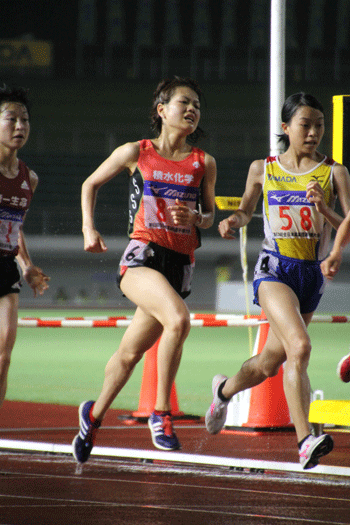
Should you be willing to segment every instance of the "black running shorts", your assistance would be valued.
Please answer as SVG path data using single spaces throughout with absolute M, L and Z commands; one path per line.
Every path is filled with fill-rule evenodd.
M 21 280 L 20 275 L 16 261 L 13 256 L 0 256 L 0 298 L 11 293 L 19 293 L 21 285 Z
M 121 258 L 117 278 L 117 284 L 119 288 L 121 280 L 127 268 L 146 266 L 158 271 L 164 275 L 172 286 L 182 298 L 186 298 L 190 294 L 192 277 L 195 263 L 191 263 L 190 256 L 163 247 L 151 242 L 147 244 L 133 239 L 128 245 Z

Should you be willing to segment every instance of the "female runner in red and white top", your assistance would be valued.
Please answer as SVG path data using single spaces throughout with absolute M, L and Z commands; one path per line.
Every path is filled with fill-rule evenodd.
M 190 315 L 183 298 L 189 294 L 194 260 L 194 251 L 200 244 L 199 228 L 209 228 L 214 223 L 216 166 L 214 158 L 191 144 L 203 131 L 199 128 L 201 91 L 196 81 L 176 77 L 159 83 L 153 97 L 152 120 L 156 138 L 125 144 L 115 150 L 111 155 L 82 185 L 82 199 L 84 249 L 98 254 L 108 249 L 94 224 L 94 211 L 98 188 L 126 169 L 129 175 L 129 235 L 131 239 L 121 259 L 117 280 L 123 294 L 137 305 L 135 314 L 116 352 L 107 363 L 102 390 L 97 400 L 82 403 L 80 407 L 80 431 L 73 441 L 73 454 L 81 464 L 87 460 L 93 447 L 94 435 L 110 405 L 128 380 L 136 364 L 147 350 L 160 338 L 158 350 L 158 378 L 156 406 L 148 421 L 154 445 L 162 450 L 176 450 L 181 446 L 172 427 L 170 400 L 171 388 L 179 366 L 184 342 L 190 330 Z
M 18 295 L 21 285 L 17 262 L 23 272 L 23 276 L 36 295 L 42 295 L 48 287 L 48 278 L 41 269 L 33 265 L 28 252 L 22 228 L 24 219 L 38 182 L 38 176 L 26 166 L 17 156 L 18 150 L 24 146 L 28 139 L 30 130 L 27 95 L 25 89 L 3 86 L 0 90 L 0 270 L 1 274 L 0 291 L 0 407 L 5 397 L 7 386 L 7 379 L 12 350 L 15 344 L 18 318 Z

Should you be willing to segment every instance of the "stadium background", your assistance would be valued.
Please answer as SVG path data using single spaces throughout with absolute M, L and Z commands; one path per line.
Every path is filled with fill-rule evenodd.
M 140 0 L 77 0 L 54 2 L 35 0 L 35 10 L 31 2 L 2 0 L 0 11 L 0 81 L 28 86 L 33 103 L 31 137 L 20 156 L 39 174 L 40 183 L 25 224 L 25 229 L 32 258 L 51 276 L 50 292 L 34 302 L 27 286 L 21 294 L 22 306 L 51 307 L 71 306 L 128 308 L 130 304 L 117 293 L 113 284 L 116 264 L 126 244 L 127 208 L 127 177 L 122 175 L 100 190 L 97 211 L 97 226 L 106 239 L 110 250 L 105 256 L 96 256 L 83 253 L 80 211 L 80 188 L 84 179 L 121 143 L 150 136 L 149 113 L 153 89 L 161 78 L 175 74 L 195 77 L 205 93 L 201 123 L 208 135 L 200 145 L 216 158 L 218 166 L 217 195 L 242 195 L 248 167 L 252 159 L 265 157 L 269 151 L 269 66 L 270 0 L 196 0 L 192 1 Z M 286 24 L 286 96 L 300 90 L 313 93 L 325 106 L 326 132 L 322 145 L 322 152 L 332 153 L 332 96 L 349 92 L 350 54 L 349 49 L 350 29 L 349 24 L 350 0 L 288 0 Z M 224 275 L 230 280 L 241 281 L 238 243 L 223 242 L 218 236 L 217 224 L 226 214 L 218 211 L 214 227 L 203 233 L 203 246 L 198 252 L 193 292 L 188 301 L 191 309 L 216 307 L 216 281 Z M 348 264 L 346 259 L 341 272 L 323 300 L 320 311 L 345 312 L 349 310 Z M 12 56 L 9 50 L 11 41 L 20 42 L 29 49 L 31 43 L 49 43 L 50 53 L 48 64 L 39 66 Z M 261 219 L 254 219 L 248 229 L 248 259 L 250 280 L 262 236 Z M 242 309 L 235 301 L 231 309 Z
M 25 224 L 32 259 L 51 275 L 50 292 L 34 301 L 27 286 L 22 289 L 20 316 L 121 315 L 127 303 L 117 294 L 113 283 L 116 263 L 126 242 L 126 178 L 122 176 L 101 191 L 97 212 L 98 226 L 106 238 L 110 251 L 102 257 L 83 253 L 80 217 L 80 184 L 118 144 L 149 135 L 148 112 L 155 83 L 167 73 L 196 76 L 208 98 L 201 122 L 209 134 L 203 146 L 216 157 L 219 170 L 217 194 L 242 195 L 249 162 L 268 153 L 269 0 L 163 1 L 135 0 L 17 0 L 0 1 L 0 81 L 29 86 L 33 102 L 31 139 L 20 155 L 40 176 L 40 184 Z M 203 523 L 203 519 L 224 523 L 316 522 L 348 523 L 347 480 L 308 471 L 298 474 L 281 473 L 280 482 L 275 472 L 255 468 L 255 461 L 297 461 L 295 438 L 283 433 L 208 436 L 201 417 L 197 425 L 175 424 L 186 453 L 215 455 L 254 459 L 254 468 L 233 467 L 209 470 L 189 464 L 183 469 L 160 470 L 162 461 L 140 460 L 141 478 L 135 462 L 92 458 L 82 471 L 71 457 L 4 451 L 1 456 L 0 497 L 1 517 L 9 523 L 82 523 L 93 511 L 99 523 Z M 2 413 L 1 438 L 38 442 L 70 443 L 78 427 L 77 404 L 99 393 L 105 363 L 122 337 L 123 329 L 19 328 L 12 359 L 7 396 Z M 348 92 L 349 0 L 287 0 L 287 94 L 302 90 L 313 92 L 325 105 L 327 125 L 322 151 L 331 152 L 332 95 Z M 176 383 L 180 408 L 186 413 L 203 416 L 211 399 L 210 386 L 214 369 L 231 375 L 248 355 L 248 332 L 246 328 L 214 328 L 193 328 L 190 332 Z M 189 303 L 190 309 L 215 309 L 216 281 L 228 278 L 242 282 L 238 242 L 226 243 L 218 237 L 216 225 L 223 215 L 218 213 L 215 226 L 203 234 L 203 245 L 197 256 L 197 270 Z M 312 389 L 322 389 L 326 399 L 348 399 L 348 385 L 336 379 L 336 364 L 348 350 L 348 324 L 318 323 L 309 326 L 314 349 L 309 369 Z M 99 445 L 149 449 L 150 443 L 147 426 L 122 424 L 117 415 L 137 410 L 143 369 L 141 361 L 109 412 L 99 438 Z M 344 265 L 323 310 L 348 313 L 348 263 Z M 335 451 L 322 462 L 329 473 L 349 464 L 347 433 L 337 432 Z M 249 278 L 262 238 L 260 219 L 255 219 L 249 226 Z M 114 6 L 114 23 L 115 33 L 108 28 L 108 6 Z M 229 309 L 245 308 L 233 293 Z M 179 6 L 179 23 L 173 18 Z

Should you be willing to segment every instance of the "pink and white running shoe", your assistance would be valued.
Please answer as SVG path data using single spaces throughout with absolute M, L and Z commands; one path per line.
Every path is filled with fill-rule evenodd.
M 223 427 L 225 423 L 227 415 L 227 409 L 229 401 L 222 401 L 218 396 L 218 388 L 228 377 L 223 375 L 219 374 L 213 378 L 212 385 L 213 400 L 211 405 L 207 411 L 205 417 L 205 422 L 207 430 L 210 434 L 217 434 Z
M 332 451 L 333 447 L 333 440 L 331 436 L 327 434 L 322 434 L 321 436 L 315 437 L 311 435 L 304 441 L 299 452 L 300 464 L 304 470 L 313 468 L 318 465 L 318 459 Z

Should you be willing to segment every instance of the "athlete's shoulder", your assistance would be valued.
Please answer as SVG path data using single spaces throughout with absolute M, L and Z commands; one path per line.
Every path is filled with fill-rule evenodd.
M 38 184 L 39 180 L 38 176 L 33 170 L 29 170 L 29 176 L 31 188 L 33 192 L 34 192 Z
M 215 158 L 211 155 L 203 151 L 204 155 L 204 159 L 203 163 L 204 169 L 204 176 L 208 181 L 212 181 L 215 184 L 216 179 L 217 175 L 217 166 Z
M 267 160 L 268 159 L 255 159 L 250 165 L 249 171 L 250 173 L 259 174 L 263 173 L 265 168 L 265 164 Z
M 18 163 L 20 174 L 21 177 L 30 182 L 30 186 L 33 193 L 38 185 L 39 179 L 36 173 L 27 166 L 25 162 L 20 159 L 18 159 Z
M 349 176 L 349 172 L 347 167 L 345 165 L 338 163 L 335 161 L 334 160 L 333 168 L 333 172 L 335 176 L 344 176 L 348 177 Z
M 128 142 L 121 146 L 119 147 L 122 148 L 123 148 L 126 153 L 128 152 L 131 154 L 139 153 L 141 148 L 140 141 L 137 141 L 133 142 Z
M 203 151 L 204 156 L 204 160 L 205 166 L 216 166 L 216 161 L 214 157 L 210 154 L 202 150 L 199 151 Z
M 123 157 L 124 159 L 133 160 L 137 159 L 139 155 L 140 151 L 140 146 L 139 142 L 128 142 L 116 148 L 113 152 L 111 156 L 112 157 Z
M 338 162 L 334 159 L 326 155 L 325 154 L 323 161 L 324 165 L 332 167 L 333 169 L 334 174 L 348 174 L 348 170 L 346 166 Z

